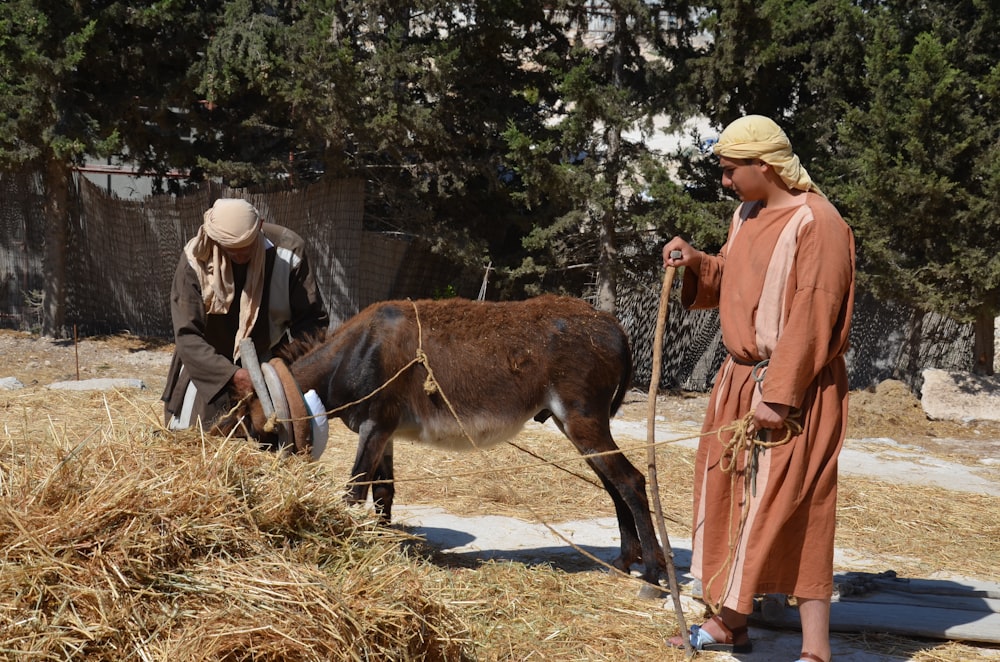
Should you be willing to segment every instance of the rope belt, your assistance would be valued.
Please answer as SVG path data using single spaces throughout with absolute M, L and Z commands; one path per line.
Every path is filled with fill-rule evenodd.
M 754 366 L 758 364 L 758 361 L 754 360 L 746 360 L 729 353 L 728 355 L 731 360 L 735 363 L 739 365 L 750 366 Z

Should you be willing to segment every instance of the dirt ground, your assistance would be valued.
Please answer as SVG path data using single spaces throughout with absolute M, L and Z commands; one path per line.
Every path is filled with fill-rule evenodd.
M 615 516 L 609 499 L 562 435 L 531 422 L 514 441 L 521 447 L 500 447 L 486 453 L 444 452 L 408 443 L 396 443 L 397 505 L 403 508 L 442 508 L 466 518 L 507 517 L 523 522 L 558 522 Z M 162 411 L 159 401 L 173 347 L 169 342 L 126 335 L 79 340 L 53 340 L 0 329 L 0 381 L 14 378 L 26 388 L 0 393 L 0 433 L 33 438 L 58 423 L 92 428 L 103 416 L 108 403 L 156 420 Z M 843 523 L 838 525 L 838 549 L 851 550 L 835 570 L 897 570 L 901 576 L 935 577 L 939 571 L 996 582 L 995 526 L 972 523 L 961 514 L 980 509 L 988 521 L 994 519 L 997 497 L 894 481 L 886 474 L 875 480 L 846 474 L 842 481 Z M 906 459 L 947 464 L 989 476 L 1000 470 L 1000 423 L 928 421 L 916 396 L 900 383 L 889 381 L 874 390 L 851 393 L 848 437 L 854 450 L 875 461 L 879 456 L 899 454 L 905 445 Z M 664 445 L 657 452 L 664 515 L 671 538 L 689 535 L 693 451 L 681 445 Z M 1000 648 L 940 647 L 891 637 L 878 645 L 885 654 L 874 655 L 866 638 L 862 645 L 850 638 L 839 641 L 838 660 L 913 660 L 994 659 Z M 704 393 L 663 393 L 657 400 L 656 418 L 696 437 L 708 399 Z M 636 467 L 645 468 L 646 452 L 640 443 L 649 411 L 647 393 L 636 388 L 629 393 L 616 420 L 635 432 L 631 438 L 615 436 Z M 146 388 L 119 396 L 104 394 L 63 395 L 45 388 L 54 382 L 94 378 L 141 379 Z M 334 420 L 324 462 L 335 476 L 348 477 L 356 436 Z M 774 634 L 751 659 L 791 658 L 796 652 L 783 649 L 796 640 Z M 447 566 L 480 568 L 482 559 L 449 555 L 440 562 Z M 562 570 L 592 570 L 592 563 L 581 555 L 561 561 Z M 905 652 L 887 650 L 904 643 Z M 431 526 L 430 531 L 440 534 L 444 528 Z

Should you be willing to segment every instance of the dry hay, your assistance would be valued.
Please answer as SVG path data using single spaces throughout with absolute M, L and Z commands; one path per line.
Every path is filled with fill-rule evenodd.
M 1000 497 L 950 491 L 935 487 L 908 484 L 904 486 L 851 476 L 840 478 L 836 546 L 860 552 L 873 559 L 881 559 L 901 576 L 926 577 L 942 572 L 988 581 L 1000 581 Z
M 975 420 L 967 422 L 929 419 L 916 395 L 904 383 L 894 380 L 886 380 L 877 385 L 873 390 L 851 392 L 849 402 L 848 438 L 887 437 L 902 443 L 916 442 L 936 453 L 962 459 L 981 457 L 985 451 L 989 454 L 988 445 L 982 448 L 968 447 L 994 443 L 1000 438 L 1000 422 L 984 420 Z M 962 443 L 949 445 L 941 442 L 952 438 L 966 440 Z
M 849 401 L 849 427 L 860 432 L 867 436 L 889 436 L 902 430 L 910 432 L 925 432 L 930 429 L 928 420 L 917 399 L 903 382 L 892 380 L 886 380 L 877 385 L 873 390 L 852 392 Z
M 683 652 L 666 650 L 665 639 L 676 631 L 672 611 L 636 597 L 637 580 L 599 571 L 584 558 L 576 572 L 509 562 L 463 567 L 398 531 L 376 527 L 364 511 L 341 506 L 346 471 L 327 462 L 312 464 L 259 451 L 242 442 L 160 429 L 155 395 L 148 393 L 49 392 L 27 389 L 0 395 L 3 414 L 0 485 L 6 508 L 0 526 L 6 556 L 0 586 L 4 607 L 0 620 L 0 659 L 162 660 L 517 659 L 683 659 Z M 542 438 L 553 450 L 578 456 L 567 441 L 547 433 Z M 331 458 L 353 456 L 353 436 L 349 445 L 329 448 Z M 603 489 L 593 485 L 590 499 L 611 504 Z M 492 454 L 465 453 L 461 457 L 487 462 Z M 580 492 L 580 478 L 570 478 L 568 492 Z M 457 490 L 475 492 L 456 478 Z M 503 495 L 496 483 L 486 490 Z M 521 464 L 527 456 L 512 450 Z
M 448 577 L 451 592 L 466 614 L 477 659 L 485 661 L 514 660 L 578 660 L 601 661 L 640 660 L 680 661 L 685 659 L 683 651 L 671 649 L 665 641 L 677 631 L 671 605 L 666 610 L 661 602 L 637 599 L 634 584 L 614 575 L 597 572 L 566 572 L 541 566 L 531 567 L 522 564 L 488 562 L 474 569 L 455 569 Z
M 584 459 L 567 438 L 549 426 L 530 423 L 510 444 L 502 444 L 494 448 L 464 451 L 445 451 L 406 441 L 394 441 L 394 458 L 397 502 L 412 505 L 437 505 L 464 515 L 502 515 L 533 521 L 559 522 L 574 519 L 615 516 L 612 500 Z M 664 445 L 657 450 L 657 468 L 664 513 L 669 524 L 687 528 L 690 520 L 693 462 L 692 453 L 680 447 Z M 333 473 L 346 479 L 352 467 L 358 437 L 338 421 L 331 421 L 331 441 L 321 461 L 333 468 Z M 620 444 L 626 457 L 642 472 L 647 472 L 645 445 L 625 440 Z
M 0 582 L 0 655 L 9 659 L 164 660 L 262 660 L 461 659 L 467 646 L 467 626 L 440 598 L 426 589 L 431 568 L 405 556 L 400 534 L 377 526 L 366 516 L 343 507 L 341 484 L 324 467 L 255 450 L 246 443 L 159 431 L 120 396 L 106 396 L 106 419 L 94 424 L 94 395 L 45 395 L 39 406 L 72 413 L 91 423 L 51 422 L 40 431 L 37 412 L 7 418 L 0 446 L 0 490 L 3 500 L 0 529 L 4 558 Z M 17 435 L 17 417 L 30 435 Z

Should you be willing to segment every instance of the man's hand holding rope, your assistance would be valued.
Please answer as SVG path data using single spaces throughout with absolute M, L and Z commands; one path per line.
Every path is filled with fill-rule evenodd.
M 756 430 L 775 429 L 781 428 L 785 426 L 785 422 L 788 417 L 791 410 L 790 406 L 783 404 L 776 403 L 760 402 L 757 406 L 754 413 L 753 423 Z

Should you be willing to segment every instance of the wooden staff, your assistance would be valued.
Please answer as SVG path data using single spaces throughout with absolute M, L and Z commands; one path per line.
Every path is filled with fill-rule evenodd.
M 672 550 L 667 533 L 659 493 L 655 454 L 655 423 L 657 391 L 661 373 L 662 351 L 663 339 L 669 305 L 669 297 L 676 271 L 676 267 L 666 267 L 661 290 L 652 353 L 652 369 L 649 388 L 647 422 L 647 457 L 650 488 L 652 493 L 658 531 L 662 542 L 664 555 L 667 565 L 669 587 L 687 656 L 693 656 L 695 652 L 691 644 L 681 603 Z

